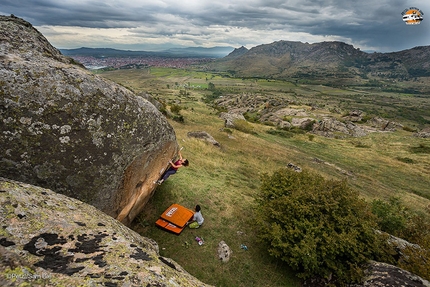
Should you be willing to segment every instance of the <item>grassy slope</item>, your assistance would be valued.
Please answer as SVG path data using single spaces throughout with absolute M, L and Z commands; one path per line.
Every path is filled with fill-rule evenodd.
M 234 131 L 231 138 L 222 130 L 223 122 L 213 111 L 200 101 L 205 90 L 191 90 L 189 97 L 178 97 L 179 90 L 172 88 L 176 84 L 205 85 L 207 76 L 218 87 L 236 92 L 291 93 L 296 99 L 306 102 L 312 101 L 329 102 L 339 95 L 352 95 L 351 91 L 309 86 L 299 87 L 286 83 L 257 83 L 253 81 L 228 80 L 201 73 L 185 73 L 167 69 L 152 69 L 151 74 L 136 70 L 114 71 L 103 75 L 137 91 L 146 91 L 159 98 L 180 100 L 185 123 L 171 122 L 176 132 L 179 145 L 184 146 L 183 155 L 190 160 L 190 166 L 182 169 L 159 187 L 144 212 L 135 220 L 134 229 L 144 235 L 159 242 L 161 255 L 174 259 L 190 273 L 206 283 L 218 286 L 296 286 L 300 284 L 291 271 L 281 263 L 268 257 L 264 249 L 256 240 L 255 229 L 252 225 L 253 195 L 258 192 L 260 177 L 263 173 L 269 173 L 292 162 L 306 169 L 312 169 L 328 178 L 345 179 L 367 199 L 400 197 L 406 205 L 421 210 L 430 204 L 430 155 L 426 153 L 412 153 L 411 148 L 429 144 L 427 139 L 420 139 L 405 131 L 398 131 L 394 133 L 374 133 L 362 138 L 332 139 L 317 136 L 311 141 L 307 135 L 297 135 L 292 138 L 283 138 L 265 133 L 267 126 L 255 125 L 256 136 Z M 154 227 L 155 220 L 173 202 L 192 208 L 197 204 L 201 204 L 205 222 L 200 230 L 186 230 L 179 236 L 171 235 Z M 188 138 L 186 132 L 206 130 L 222 145 L 220 149 L 199 140 Z M 217 259 L 216 248 L 222 239 L 234 250 L 230 262 L 224 264 Z M 195 236 L 203 237 L 206 243 L 199 247 L 194 240 Z M 413 159 L 413 164 L 402 163 L 396 157 Z M 250 250 L 246 251 L 240 248 L 241 243 L 247 245 Z M 322 160 L 326 163 L 316 163 L 315 158 Z

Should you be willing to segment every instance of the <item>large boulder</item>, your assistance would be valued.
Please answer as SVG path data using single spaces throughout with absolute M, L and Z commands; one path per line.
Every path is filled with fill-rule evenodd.
M 351 110 L 348 115 L 344 116 L 343 118 L 345 121 L 358 122 L 362 121 L 364 112 L 360 110 Z
M 366 130 L 359 126 L 351 122 L 344 123 L 337 120 L 333 118 L 324 118 L 324 119 L 314 124 L 312 132 L 319 135 L 327 137 L 343 136 L 341 137 L 348 136 L 359 137 L 366 136 L 367 134 Z
M 370 287 L 374 286 L 387 287 L 396 287 L 400 286 L 417 287 L 430 287 L 430 282 L 422 278 L 407 271 L 392 265 L 384 263 L 378 262 L 371 262 L 368 267 L 365 271 L 366 275 L 364 279 L 362 284 L 358 285 L 354 285 L 354 287 Z
M 403 127 L 403 125 L 396 122 L 391 121 L 384 119 L 380 117 L 374 117 L 367 121 L 367 124 L 371 126 L 372 127 L 379 129 L 381 131 L 385 131 L 392 132 L 397 130 L 398 129 L 402 129 Z
M 225 123 L 224 126 L 227 128 L 235 128 L 235 121 L 239 120 L 244 121 L 246 121 L 245 117 L 240 113 L 230 112 L 227 113 L 223 112 L 220 114 L 220 118 L 224 119 Z
M 0 217 L 1 221 L 0 236 L 0 286 L 167 286 L 208 286 L 189 274 L 173 260 L 160 256 L 157 243 L 150 239 L 143 237 L 92 206 L 46 189 L 6 179 L 0 177 Z
M 229 261 L 231 257 L 232 251 L 230 247 L 223 241 L 221 241 L 218 245 L 217 251 L 218 255 L 218 257 L 221 261 L 225 263 Z
M 420 277 L 398 267 L 386 263 L 371 261 L 364 270 L 364 276 L 361 283 L 346 285 L 352 287 L 415 287 L 430 287 L 430 282 Z M 303 285 L 305 287 L 319 287 L 331 285 L 328 279 L 324 278 L 312 278 L 305 281 Z
M 17 180 L 48 188 L 91 204 L 113 217 L 127 224 L 141 211 L 155 189 L 154 183 L 166 167 L 168 160 L 175 155 L 177 148 L 176 137 L 173 129 L 162 114 L 148 101 L 119 85 L 93 74 L 71 59 L 64 56 L 47 41 L 30 23 L 15 17 L 0 16 L 0 130 L 0 144 L 2 151 L 0 158 L 0 175 Z

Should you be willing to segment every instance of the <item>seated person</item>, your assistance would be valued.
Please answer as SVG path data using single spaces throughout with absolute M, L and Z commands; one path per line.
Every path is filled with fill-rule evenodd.
M 201 209 L 200 205 L 196 205 L 195 209 L 195 213 L 194 214 L 192 220 L 187 223 L 190 229 L 191 228 L 198 228 L 203 224 L 204 220 L 204 219 L 201 213 Z

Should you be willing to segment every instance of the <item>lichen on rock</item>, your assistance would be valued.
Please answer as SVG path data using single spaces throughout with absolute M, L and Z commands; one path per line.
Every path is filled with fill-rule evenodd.
M 0 145 L 5 152 L 0 156 L 0 174 L 6 177 L 48 188 L 91 204 L 103 211 L 127 224 L 140 212 L 155 189 L 154 181 L 160 176 L 160 171 L 166 168 L 168 160 L 173 157 L 177 149 L 176 137 L 173 129 L 164 116 L 147 100 L 124 87 L 93 74 L 59 52 L 29 23 L 16 17 L 0 16 L 0 95 Z
M 159 256 L 157 243 L 151 239 L 143 237 L 128 228 L 121 223 L 90 205 L 43 188 L 6 179 L 0 177 L 0 282 L 2 286 L 146 286 L 208 286 L 192 276 L 173 260 Z

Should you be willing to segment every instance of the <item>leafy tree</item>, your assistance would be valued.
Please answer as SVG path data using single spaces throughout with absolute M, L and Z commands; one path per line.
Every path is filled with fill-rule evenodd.
M 208 85 L 208 90 L 214 91 L 215 89 L 215 85 L 211 82 L 209 82 Z
M 298 173 L 288 169 L 277 170 L 273 175 L 263 175 L 261 190 L 257 198 L 258 205 L 256 221 L 260 228 L 259 238 L 267 244 L 269 254 L 286 262 L 297 272 L 299 277 L 306 279 L 319 276 L 326 278 L 334 277 L 341 282 L 349 282 L 361 279 L 361 266 L 378 254 L 382 240 L 374 231 L 376 222 L 368 204 L 363 200 L 359 198 L 358 194 L 350 189 L 345 181 L 326 180 L 321 176 L 305 171 Z

